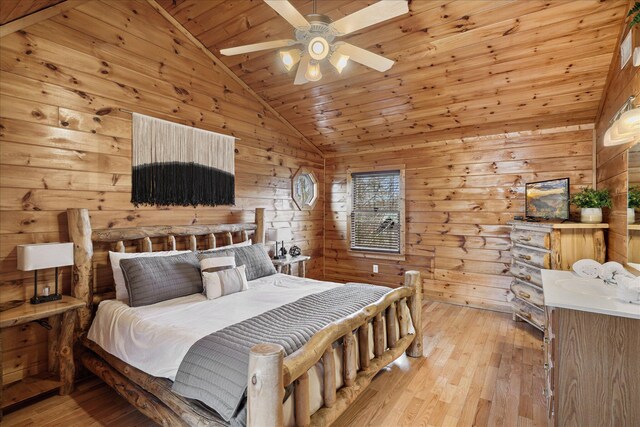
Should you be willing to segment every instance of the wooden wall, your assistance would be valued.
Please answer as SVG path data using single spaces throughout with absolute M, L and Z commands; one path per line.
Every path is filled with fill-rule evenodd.
M 401 284 L 404 270 L 417 269 L 423 273 L 425 297 L 429 299 L 498 310 L 507 310 L 506 298 L 511 280 L 508 273 L 510 259 L 509 220 L 524 212 L 523 184 L 527 182 L 570 176 L 573 191 L 592 183 L 592 165 L 593 125 L 584 125 L 550 130 L 522 132 L 420 144 L 401 150 L 392 148 L 345 156 L 327 157 L 325 166 L 327 203 L 325 223 L 325 276 L 327 280 L 344 281 L 359 281 L 396 286 Z M 355 258 L 348 255 L 347 229 L 346 171 L 350 167 L 382 166 L 406 164 L 406 262 Z M 379 264 L 379 274 L 372 274 L 372 264 Z
M 100 228 L 146 225 L 239 222 L 252 221 L 255 207 L 266 207 L 268 224 L 293 227 L 295 243 L 314 258 L 308 266 L 309 276 L 322 277 L 322 261 L 324 195 L 313 211 L 298 211 L 291 199 L 290 178 L 301 165 L 313 169 L 324 189 L 323 157 L 220 68 L 144 1 L 122 0 L 108 3 L 94 1 L 0 39 L 0 211 L 0 302 L 29 298 L 33 276 L 16 271 L 16 244 L 67 240 L 65 209 L 69 207 L 90 208 L 93 227 Z M 206 207 L 136 208 L 130 204 L 131 174 L 131 114 L 120 112 L 121 108 L 239 137 L 236 147 L 236 207 Z M 46 365 L 46 333 L 39 325 L 31 325 L 2 331 L 4 382 L 9 383 L 43 370 Z M 66 270 L 62 277 L 66 289 L 69 285 L 69 274 Z M 52 275 L 47 273 L 42 281 L 51 281 Z
M 628 29 L 628 19 L 621 25 L 619 41 L 616 46 L 605 87 L 605 91 L 600 104 L 596 125 L 597 174 L 597 188 L 609 188 L 613 196 L 613 209 L 605 209 L 605 220 L 610 224 L 607 246 L 608 259 L 623 263 L 627 262 L 627 224 L 626 219 L 628 178 L 627 167 L 628 151 L 630 144 L 611 147 L 603 147 L 603 141 L 604 135 L 613 116 L 631 95 L 635 95 L 637 104 L 640 108 L 640 76 L 639 69 L 633 66 L 631 59 L 627 64 L 624 69 L 620 70 L 619 44 L 630 31 L 634 31 L 633 38 L 634 46 L 640 46 L 640 26 L 636 25 L 633 30 Z M 629 8 L 635 3 L 629 0 Z

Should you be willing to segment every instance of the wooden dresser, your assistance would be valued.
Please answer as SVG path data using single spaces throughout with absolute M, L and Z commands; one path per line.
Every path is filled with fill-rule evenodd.
M 541 274 L 541 269 L 570 270 L 573 263 L 579 259 L 588 258 L 601 262 L 605 262 L 606 250 L 604 229 L 608 228 L 608 224 L 554 223 L 514 221 L 509 223 L 512 227 L 511 236 L 511 264 L 510 271 L 514 278 L 511 285 L 511 293 L 510 297 L 514 320 L 524 320 L 543 331 L 545 327 L 544 296 Z

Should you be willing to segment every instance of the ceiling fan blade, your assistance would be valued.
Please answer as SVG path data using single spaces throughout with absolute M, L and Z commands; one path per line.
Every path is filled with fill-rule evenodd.
M 392 60 L 348 43 L 339 42 L 335 44 L 338 46 L 336 52 L 347 56 L 354 61 L 381 72 L 386 71 L 392 67 L 395 62 Z
M 331 27 L 341 35 L 346 35 L 361 29 L 393 18 L 409 12 L 408 4 L 406 0 L 382 0 L 374 4 L 351 14 L 332 23 Z
M 307 83 L 308 81 L 305 76 L 308 67 L 310 62 L 310 59 L 308 55 L 304 55 L 301 59 L 299 63 L 294 82 L 294 85 L 299 85 Z
M 222 55 L 229 56 L 253 52 L 277 48 L 284 47 L 296 44 L 296 41 L 289 39 L 282 40 L 278 40 L 252 44 L 229 48 L 221 49 L 220 52 Z
M 289 1 L 285 0 L 264 0 L 266 4 L 270 6 L 273 9 L 286 20 L 294 27 L 298 29 L 306 29 L 310 28 L 310 23 L 306 19 Z

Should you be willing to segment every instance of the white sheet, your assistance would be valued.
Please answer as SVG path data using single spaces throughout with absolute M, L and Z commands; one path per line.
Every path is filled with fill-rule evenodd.
M 205 296 L 199 294 L 187 296 L 147 306 L 133 308 L 119 301 L 110 300 L 100 303 L 96 316 L 88 333 L 88 338 L 108 352 L 129 364 L 153 376 L 168 378 L 174 380 L 180 364 L 190 347 L 199 339 L 214 332 L 280 306 L 297 300 L 305 296 L 324 291 L 341 285 L 336 283 L 326 282 L 280 274 L 276 274 L 248 282 L 249 290 L 208 301 Z

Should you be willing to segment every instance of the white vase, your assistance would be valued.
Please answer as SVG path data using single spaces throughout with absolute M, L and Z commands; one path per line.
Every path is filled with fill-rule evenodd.
M 628 208 L 627 211 L 627 223 L 630 224 L 634 224 L 635 222 L 635 209 L 633 208 Z
M 581 208 L 581 222 L 584 223 L 597 224 L 602 222 L 602 208 Z

